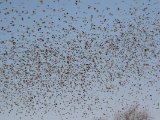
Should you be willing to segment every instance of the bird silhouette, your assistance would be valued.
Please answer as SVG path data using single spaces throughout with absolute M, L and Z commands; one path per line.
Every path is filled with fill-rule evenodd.
M 159 35 L 159 11 L 154 2 L 150 1 L 146 3 L 136 2 L 128 8 L 124 8 L 119 4 L 115 3 L 115 8 L 107 7 L 108 0 L 102 8 L 103 2 L 95 3 L 85 2 L 84 0 L 64 1 L 59 0 L 49 1 L 39 0 L 30 7 L 31 1 L 25 1 L 21 2 L 7 0 L 0 2 L 0 23 L 0 97 L 0 115 L 5 114 L 11 115 L 11 113 L 15 113 L 22 120 L 24 115 L 33 119 L 35 115 L 42 119 L 50 112 L 63 119 L 75 120 L 79 117 L 86 119 L 91 115 L 94 119 L 99 114 L 103 117 L 114 112 L 116 108 L 115 106 L 120 105 L 124 110 L 124 107 L 134 101 L 138 101 L 146 105 L 150 101 L 152 108 L 159 109 L 158 97 L 160 92 L 159 81 L 160 76 L 159 65 L 160 52 Z M 73 11 L 66 7 L 69 3 Z M 127 4 L 126 1 L 121 1 L 122 4 Z M 154 5 L 155 9 L 151 10 Z

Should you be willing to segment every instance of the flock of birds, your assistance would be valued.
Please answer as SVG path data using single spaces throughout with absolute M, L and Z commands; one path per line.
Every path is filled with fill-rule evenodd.
M 0 81 L 0 115 L 8 113 L 8 116 L 14 110 L 17 115 L 22 114 L 32 117 L 40 112 L 42 118 L 50 111 L 61 117 L 61 119 L 78 119 L 76 115 L 80 115 L 84 119 L 90 116 L 96 117 L 97 110 L 101 116 L 107 116 L 108 112 L 115 112 L 114 104 L 122 104 L 123 108 L 127 103 L 126 95 L 134 101 L 140 101 L 145 103 L 146 100 L 153 101 L 152 107 L 159 109 L 159 103 L 154 102 L 160 96 L 160 9 L 151 9 L 156 3 L 149 1 L 136 6 L 132 6 L 126 10 L 118 6 L 114 8 L 106 7 L 102 9 L 100 3 L 94 3 L 90 4 L 84 0 L 69 0 L 65 2 L 61 0 L 49 1 L 40 0 L 36 3 L 24 1 L 14 1 L 4 0 L 0 5 Z M 123 89 L 128 91 L 119 93 Z M 117 103 L 112 102 L 116 100 Z M 154 98 L 156 94 L 157 98 Z

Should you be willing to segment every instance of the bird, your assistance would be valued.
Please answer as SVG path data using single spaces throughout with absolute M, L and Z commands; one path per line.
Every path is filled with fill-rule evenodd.
M 0 105 L 0 114 L 7 114 L 11 117 L 14 112 L 16 116 L 20 116 L 19 119 L 23 119 L 22 115 L 35 119 L 36 114 L 40 119 L 44 119 L 50 112 L 61 119 L 69 119 L 69 120 L 81 118 L 86 119 L 91 116 L 97 119 L 97 110 L 102 118 L 111 114 L 116 110 L 115 105 L 120 105 L 123 111 L 125 106 L 135 101 L 142 102 L 145 106 L 149 101 L 154 109 L 159 108 L 159 99 L 156 99 L 156 94 L 158 97 L 160 92 L 159 71 L 160 66 L 159 63 L 160 52 L 159 37 L 159 12 L 154 2 L 144 3 L 135 2 L 128 8 L 123 7 L 119 4 L 115 3 L 113 8 L 106 4 L 102 6 L 103 2 L 96 3 L 92 2 L 87 2 L 83 0 L 68 0 L 65 2 L 60 0 L 48 1 L 40 0 L 31 7 L 27 5 L 32 3 L 28 1 L 23 2 L 6 0 L 0 3 L 0 13 L 1 17 L 0 34 L 0 89 L 1 94 Z M 121 4 L 128 4 L 125 0 Z M 153 5 L 155 8 L 151 10 Z

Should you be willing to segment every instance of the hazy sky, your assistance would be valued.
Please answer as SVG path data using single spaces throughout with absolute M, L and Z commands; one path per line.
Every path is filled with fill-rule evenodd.
M 47 120 L 90 120 L 101 117 L 112 119 L 115 113 L 119 111 L 123 111 L 131 105 L 139 104 L 139 107 L 147 111 L 154 120 L 159 120 L 160 116 L 160 26 L 160 1 L 158 0 L 98 0 L 1 0 L 0 3 L 0 92 L 0 119 L 7 120 L 27 120 L 31 119 L 36 120 L 42 119 Z

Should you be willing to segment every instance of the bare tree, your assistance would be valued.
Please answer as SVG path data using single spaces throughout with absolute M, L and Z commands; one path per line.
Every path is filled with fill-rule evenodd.
M 147 112 L 143 110 L 139 110 L 138 107 L 138 105 L 134 106 L 131 106 L 129 109 L 122 113 L 117 113 L 115 116 L 114 120 L 151 120 L 151 118 Z

